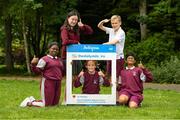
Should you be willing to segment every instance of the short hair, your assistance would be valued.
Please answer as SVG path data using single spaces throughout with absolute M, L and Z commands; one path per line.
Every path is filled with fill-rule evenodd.
M 48 45 L 48 49 L 50 49 L 53 45 L 57 45 L 59 47 L 57 42 L 50 42 Z
M 126 55 L 126 61 L 129 56 L 135 57 L 134 58 L 136 61 L 136 56 L 134 52 L 128 52 Z
M 118 19 L 120 23 L 121 21 L 121 16 L 117 15 L 113 15 L 111 18 L 111 20 L 113 20 Z

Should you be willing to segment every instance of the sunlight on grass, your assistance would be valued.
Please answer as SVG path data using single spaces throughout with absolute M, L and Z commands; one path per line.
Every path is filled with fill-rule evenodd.
M 61 106 L 61 105 L 54 107 L 40 108 L 30 107 L 24 108 L 20 108 L 19 105 L 25 97 L 33 95 L 35 98 L 40 99 L 39 85 L 39 81 L 29 81 L 7 80 L 0 80 L 0 115 L 0 119 L 56 119 L 180 119 L 180 98 L 179 100 L 180 93 L 178 92 L 146 89 L 144 92 L 144 100 L 141 108 L 137 109 L 130 109 L 124 106 Z M 64 88 L 63 86 L 62 91 L 61 102 L 64 94 Z M 64 82 L 63 85 L 64 87 Z

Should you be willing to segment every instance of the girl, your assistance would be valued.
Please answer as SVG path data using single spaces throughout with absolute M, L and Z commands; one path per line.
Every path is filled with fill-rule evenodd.
M 66 63 L 66 48 L 68 45 L 75 44 L 79 44 L 80 40 L 80 33 L 87 34 L 92 34 L 93 32 L 92 28 L 88 25 L 82 23 L 80 18 L 80 14 L 75 10 L 71 10 L 73 11 L 69 12 L 63 25 L 60 29 L 61 33 L 62 45 L 61 52 L 61 56 L 64 62 L 64 66 L 67 66 L 65 65 Z M 78 74 L 80 70 L 77 69 L 78 68 L 83 65 L 79 64 L 81 63 L 75 63 L 77 62 L 73 63 L 76 69 L 75 69 L 73 71 L 74 73 L 72 74 Z
M 34 57 L 31 62 L 31 67 L 32 71 L 38 74 L 42 74 L 41 84 L 40 86 L 41 90 L 41 94 L 42 100 L 36 100 L 31 96 L 32 97 L 27 97 L 20 105 L 21 107 L 32 106 L 44 107 L 45 106 L 53 106 L 58 104 L 59 102 L 60 97 L 61 93 L 61 82 L 63 75 L 63 68 L 64 70 L 63 64 L 61 59 L 57 57 L 59 50 L 58 44 L 57 42 L 53 42 L 48 45 L 49 51 L 48 55 L 47 55 L 43 57 L 39 60 L 38 58 Z
M 79 75 L 77 80 L 75 80 L 74 85 L 75 87 L 79 87 L 79 86 L 83 85 L 82 92 L 84 94 L 99 94 L 100 89 L 100 85 L 109 86 L 110 86 L 110 82 L 106 79 L 105 80 L 105 76 L 102 72 L 102 71 L 97 72 L 96 69 L 97 64 L 96 61 L 92 60 L 87 60 L 85 64 L 87 71 L 83 72 L 82 74 L 82 71 Z

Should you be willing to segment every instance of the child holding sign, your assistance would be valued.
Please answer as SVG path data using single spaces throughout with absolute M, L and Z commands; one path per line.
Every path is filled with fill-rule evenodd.
M 97 62 L 94 60 L 87 60 L 85 64 L 85 66 L 87 70 L 85 72 L 81 72 L 76 80 L 75 79 L 74 86 L 77 87 L 81 87 L 79 86 L 83 85 L 82 89 L 82 93 L 85 94 L 99 94 L 100 89 L 100 85 L 109 86 L 110 86 L 110 82 L 106 79 L 105 80 L 105 76 L 102 71 L 96 71 Z

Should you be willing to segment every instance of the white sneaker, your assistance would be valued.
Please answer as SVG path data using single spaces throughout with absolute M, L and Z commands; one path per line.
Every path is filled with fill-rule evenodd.
M 20 107 L 26 107 L 28 102 L 30 102 L 30 98 L 28 97 L 26 98 L 21 102 Z
M 32 102 L 36 99 L 32 96 L 29 97 L 30 101 L 31 102 Z

